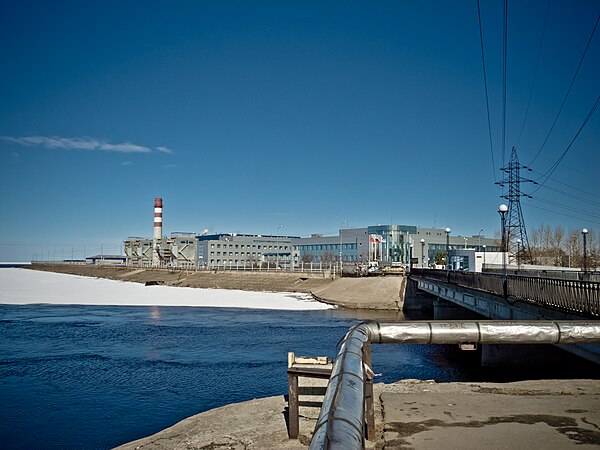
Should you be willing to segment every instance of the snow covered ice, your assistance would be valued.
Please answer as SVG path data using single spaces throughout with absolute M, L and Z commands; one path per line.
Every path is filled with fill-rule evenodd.
M 208 289 L 165 286 L 145 286 L 138 283 L 101 279 L 56 273 L 14 268 L 0 269 L 0 304 L 65 304 L 88 305 L 156 306 L 181 306 L 220 307 L 287 310 L 320 310 L 333 307 L 316 301 L 308 294 L 264 292 L 250 292 L 238 290 Z

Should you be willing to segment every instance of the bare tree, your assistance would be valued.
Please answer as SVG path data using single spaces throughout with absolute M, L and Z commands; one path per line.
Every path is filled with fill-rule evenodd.
M 301 261 L 302 263 L 309 264 L 313 262 L 314 258 L 315 257 L 311 254 L 308 254 L 306 253 L 302 256 Z
M 326 264 L 332 263 L 336 261 L 336 257 L 333 253 L 329 252 L 325 252 L 327 253 L 322 254 L 321 258 L 321 262 L 325 263 Z
M 563 242 L 565 235 L 565 231 L 561 226 L 557 226 L 554 231 L 551 235 L 552 248 L 552 252 L 555 259 L 554 264 L 556 266 L 563 266 L 563 257 L 564 253 L 563 246 Z
M 583 241 L 580 229 L 570 229 L 567 231 L 561 226 L 551 227 L 543 224 L 536 228 L 531 230 L 530 237 L 531 252 L 536 264 L 573 267 L 583 267 Z M 600 266 L 600 234 L 596 233 L 590 229 L 587 236 L 587 265 L 591 268 Z

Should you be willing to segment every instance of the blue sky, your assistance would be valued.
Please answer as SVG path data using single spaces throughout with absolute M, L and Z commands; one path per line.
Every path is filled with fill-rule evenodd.
M 42 2 L 0 2 L 0 159 L 3 170 L 1 180 L 0 260 L 30 260 L 35 254 L 54 257 L 100 253 L 115 253 L 127 236 L 152 236 L 153 197 L 163 196 L 165 231 L 209 231 L 274 234 L 280 224 L 285 234 L 335 233 L 344 221 L 355 227 L 384 223 L 447 227 L 462 235 L 493 234 L 499 229 L 497 209 L 502 191 L 495 185 L 502 162 L 502 2 L 482 0 L 481 7 L 494 155 L 490 150 L 476 1 L 378 2 Z M 532 160 L 546 138 L 572 80 L 600 12 L 599 1 L 551 1 L 546 22 L 546 1 L 508 2 L 505 161 L 515 145 L 524 164 Z M 551 177 L 522 207 L 528 227 L 544 224 L 600 229 L 600 113 L 595 111 Z M 528 175 L 537 179 L 553 165 L 571 142 L 600 94 L 600 33 L 597 29 L 558 120 Z M 531 89 L 544 22 L 545 28 L 535 83 Z

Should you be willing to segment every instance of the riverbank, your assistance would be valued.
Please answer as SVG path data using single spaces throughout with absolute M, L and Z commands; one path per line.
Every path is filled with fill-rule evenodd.
M 401 276 L 370 277 L 358 278 L 332 278 L 320 273 L 276 272 L 210 271 L 194 271 L 159 269 L 138 269 L 125 267 L 55 264 L 33 264 L 28 269 L 139 283 L 193 288 L 240 290 L 250 292 L 282 292 L 311 294 L 317 301 L 345 308 L 402 311 L 406 278 Z
M 404 448 L 425 449 L 461 448 L 465 449 L 498 448 L 592 449 L 600 445 L 600 380 L 544 380 L 507 383 L 436 383 L 432 381 L 404 380 L 391 384 L 378 383 L 374 384 L 376 425 L 376 437 L 367 443 L 367 448 L 386 449 Z M 299 440 L 288 440 L 286 426 L 287 404 L 283 395 L 230 405 L 198 414 L 154 435 L 117 447 L 122 450 L 143 449 L 207 449 L 214 448 L 247 449 L 304 449 L 309 445 L 319 409 L 301 407 L 300 436 Z

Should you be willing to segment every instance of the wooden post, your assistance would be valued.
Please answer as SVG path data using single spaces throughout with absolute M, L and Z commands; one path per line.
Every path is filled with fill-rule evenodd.
M 289 398 L 288 403 L 289 436 L 290 439 L 297 439 L 299 435 L 299 413 L 298 390 L 298 377 L 296 374 L 292 374 L 288 373 L 288 394 Z
M 373 378 L 369 379 L 365 376 L 365 413 L 367 428 L 366 438 L 371 441 L 375 436 L 374 400 L 373 397 Z M 363 363 L 372 369 L 372 357 L 371 346 L 368 342 L 363 345 L 362 351 L 363 353 Z
M 288 372 L 288 419 L 289 423 L 288 428 L 290 439 L 297 439 L 299 435 L 299 409 L 298 386 L 298 375 Z M 294 365 L 295 360 L 295 356 L 294 352 L 288 352 L 288 370 Z

